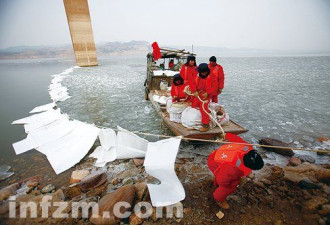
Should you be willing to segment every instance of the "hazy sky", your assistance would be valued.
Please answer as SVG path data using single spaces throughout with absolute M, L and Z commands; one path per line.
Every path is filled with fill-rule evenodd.
M 269 50 L 300 50 L 304 51 L 325 50 L 330 51 L 330 0 L 196 0 L 89 0 L 89 4 L 95 42 L 145 40 L 150 42 L 157 41 L 161 45 L 192 45 L 237 48 L 253 48 Z M 63 3 L 61 0 L 0 0 L 0 48 L 21 45 L 40 45 L 71 44 L 70 36 Z

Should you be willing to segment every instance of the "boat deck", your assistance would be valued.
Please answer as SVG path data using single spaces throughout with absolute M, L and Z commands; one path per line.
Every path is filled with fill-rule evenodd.
M 154 95 L 165 96 L 170 96 L 170 93 L 168 91 L 152 90 L 151 90 L 149 94 L 149 98 L 152 103 L 152 104 L 156 111 L 170 130 L 176 135 L 178 136 L 182 136 L 188 138 L 209 139 L 211 140 L 221 136 L 221 132 L 219 127 L 213 128 L 206 132 L 201 132 L 197 130 L 193 129 L 189 129 L 185 127 L 181 124 L 170 121 L 170 119 L 168 113 L 166 113 L 166 106 L 162 105 L 152 99 Z M 239 134 L 249 131 L 231 119 L 230 122 L 224 125 L 222 125 L 222 127 L 226 133 L 229 132 L 235 134 Z

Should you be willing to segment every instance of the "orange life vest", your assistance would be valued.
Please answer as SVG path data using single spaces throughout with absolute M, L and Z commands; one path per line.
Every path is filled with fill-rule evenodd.
M 197 89 L 200 80 L 206 80 L 206 90 L 203 90 L 203 91 L 207 92 L 205 91 L 212 88 L 212 79 L 210 75 L 206 78 L 204 79 L 203 79 L 198 76 L 195 78 L 195 84 Z M 199 91 L 198 89 L 197 91 Z
M 243 160 L 244 155 L 250 151 L 254 149 L 253 148 L 252 146 L 243 145 L 239 144 L 225 144 L 217 149 L 215 154 L 214 161 L 219 164 L 224 163 L 228 163 L 236 167 L 241 170 L 244 174 L 246 176 L 252 172 L 252 170 L 244 165 Z

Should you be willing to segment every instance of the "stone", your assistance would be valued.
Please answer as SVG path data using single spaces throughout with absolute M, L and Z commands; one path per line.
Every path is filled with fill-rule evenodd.
M 222 219 L 224 217 L 224 213 L 220 210 L 216 215 L 219 219 Z
M 315 163 L 315 159 L 312 157 L 308 155 L 301 155 L 297 157 L 301 160 L 301 162 Z
M 184 208 L 184 212 L 183 210 L 184 214 L 189 214 L 193 211 L 192 210 L 191 208 Z
M 330 215 L 330 206 L 328 203 L 327 205 L 323 205 L 321 209 L 321 210 L 318 211 L 318 215 L 319 214 L 323 216 L 325 216 Z
M 91 173 L 87 170 L 75 170 L 77 171 L 73 171 L 71 175 L 70 182 L 70 184 L 78 183 L 79 182 Z
M 82 192 L 79 186 L 77 185 L 71 185 L 71 186 L 64 188 L 63 187 L 63 192 L 66 198 L 67 198 L 71 199 L 78 196 L 82 194 Z
M 103 197 L 102 197 L 98 203 L 99 207 L 99 211 L 98 214 L 92 214 L 90 218 L 90 222 L 97 225 L 100 224 L 115 224 L 119 223 L 121 219 L 116 217 L 113 213 L 113 209 L 116 203 L 119 202 L 126 202 L 132 206 L 133 208 L 133 202 L 135 197 L 136 191 L 134 185 L 127 185 L 120 188 L 113 192 L 107 194 Z M 121 207 L 121 213 L 123 213 L 128 210 L 132 209 L 128 208 Z M 109 213 L 109 217 L 107 218 L 103 217 L 104 213 Z
M 283 222 L 281 220 L 277 220 L 274 224 L 275 225 L 283 225 Z
M 142 224 L 145 220 L 145 219 L 138 217 L 134 212 L 129 218 L 129 224 L 132 225 L 138 225 Z
M 329 141 L 330 139 L 330 138 L 326 137 L 320 137 L 316 140 L 318 140 L 318 142 L 322 142 Z
M 318 185 L 309 180 L 301 180 L 300 182 L 299 180 L 298 186 L 303 189 L 318 189 L 322 188 Z
M 302 206 L 303 211 L 308 213 L 312 213 L 317 211 L 318 207 L 328 202 L 328 199 L 320 196 L 316 196 L 307 201 L 303 203 L 303 208 Z
M 136 197 L 138 201 L 142 201 L 143 198 L 146 193 L 147 193 L 148 189 L 146 183 L 142 183 L 144 182 L 140 183 L 137 183 L 134 185 L 136 189 Z
M 54 192 L 56 188 L 53 184 L 50 184 L 46 185 L 46 186 L 42 188 L 41 192 L 44 194 L 53 192 L 53 190 Z
M 65 196 L 62 189 L 59 189 L 52 195 L 58 198 L 60 200 L 64 200 L 65 198 Z
M 320 218 L 318 222 L 319 224 L 320 225 L 326 225 L 326 221 L 324 219 Z
M 13 183 L 15 184 L 12 184 L 0 190 L 0 200 L 4 200 L 8 199 L 8 197 L 16 194 L 16 191 L 22 186 L 18 183 Z
M 134 158 L 133 160 L 135 165 L 138 166 L 139 166 L 143 165 L 144 161 L 144 159 Z
M 286 166 L 284 169 L 284 179 L 297 183 L 301 181 L 302 180 L 309 180 L 316 183 L 316 182 L 330 179 L 330 169 L 327 169 L 319 165 L 307 163 L 306 162 L 294 167 L 290 166 Z
M 283 147 L 290 147 L 288 143 L 285 143 L 281 141 L 275 139 L 269 138 L 263 138 L 258 142 L 262 145 L 267 145 Z M 264 149 L 275 152 L 276 153 L 284 156 L 288 156 L 290 157 L 294 155 L 294 153 L 292 149 L 281 148 L 271 147 L 263 147 Z
M 293 166 L 297 166 L 301 164 L 302 163 L 300 159 L 296 157 L 292 156 L 289 161 L 288 165 Z
M 100 186 L 106 183 L 107 181 L 107 176 L 105 172 L 96 172 L 87 176 L 81 180 L 82 181 L 78 183 L 79 186 L 83 192 L 87 192 L 89 190 Z
M 134 179 L 132 178 L 126 178 L 124 179 L 123 179 L 122 183 L 124 184 L 122 185 L 126 185 L 133 184 L 134 183 Z
M 120 181 L 116 178 L 114 178 L 112 182 L 113 185 L 117 185 L 119 182 Z

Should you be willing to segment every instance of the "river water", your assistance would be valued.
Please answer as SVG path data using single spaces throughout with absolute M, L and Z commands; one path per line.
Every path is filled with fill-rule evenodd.
M 217 60 L 224 68 L 226 78 L 224 91 L 219 100 L 225 107 L 231 118 L 247 128 L 249 132 L 242 135 L 246 140 L 256 144 L 261 137 L 271 137 L 287 142 L 293 142 L 298 146 L 318 148 L 321 144 L 314 141 L 321 136 L 330 137 L 330 94 L 329 90 L 330 82 L 330 57 L 226 57 Z M 70 118 L 107 127 L 114 128 L 118 125 L 129 130 L 170 135 L 170 131 L 164 126 L 152 107 L 150 102 L 144 100 L 144 84 L 146 68 L 146 58 L 99 59 L 99 67 L 76 68 L 62 81 L 62 85 L 67 87 L 72 98 L 58 104 L 63 113 L 67 113 Z M 20 174 L 35 175 L 42 167 L 50 177 L 55 178 L 54 173 L 44 156 L 34 150 L 20 155 L 16 156 L 11 144 L 25 138 L 23 126 L 10 125 L 13 120 L 28 116 L 28 112 L 36 106 L 49 103 L 48 86 L 54 74 L 58 74 L 66 69 L 74 66 L 75 62 L 68 60 L 25 60 L 19 61 L 0 61 L 0 132 L 0 164 L 10 165 L 15 173 Z M 194 145 L 183 143 L 182 148 L 183 152 L 208 153 L 215 145 Z M 198 63 L 207 62 L 207 58 L 198 58 Z M 324 158 L 320 162 L 328 161 L 328 157 Z M 148 139 L 152 141 L 159 140 L 156 138 Z

